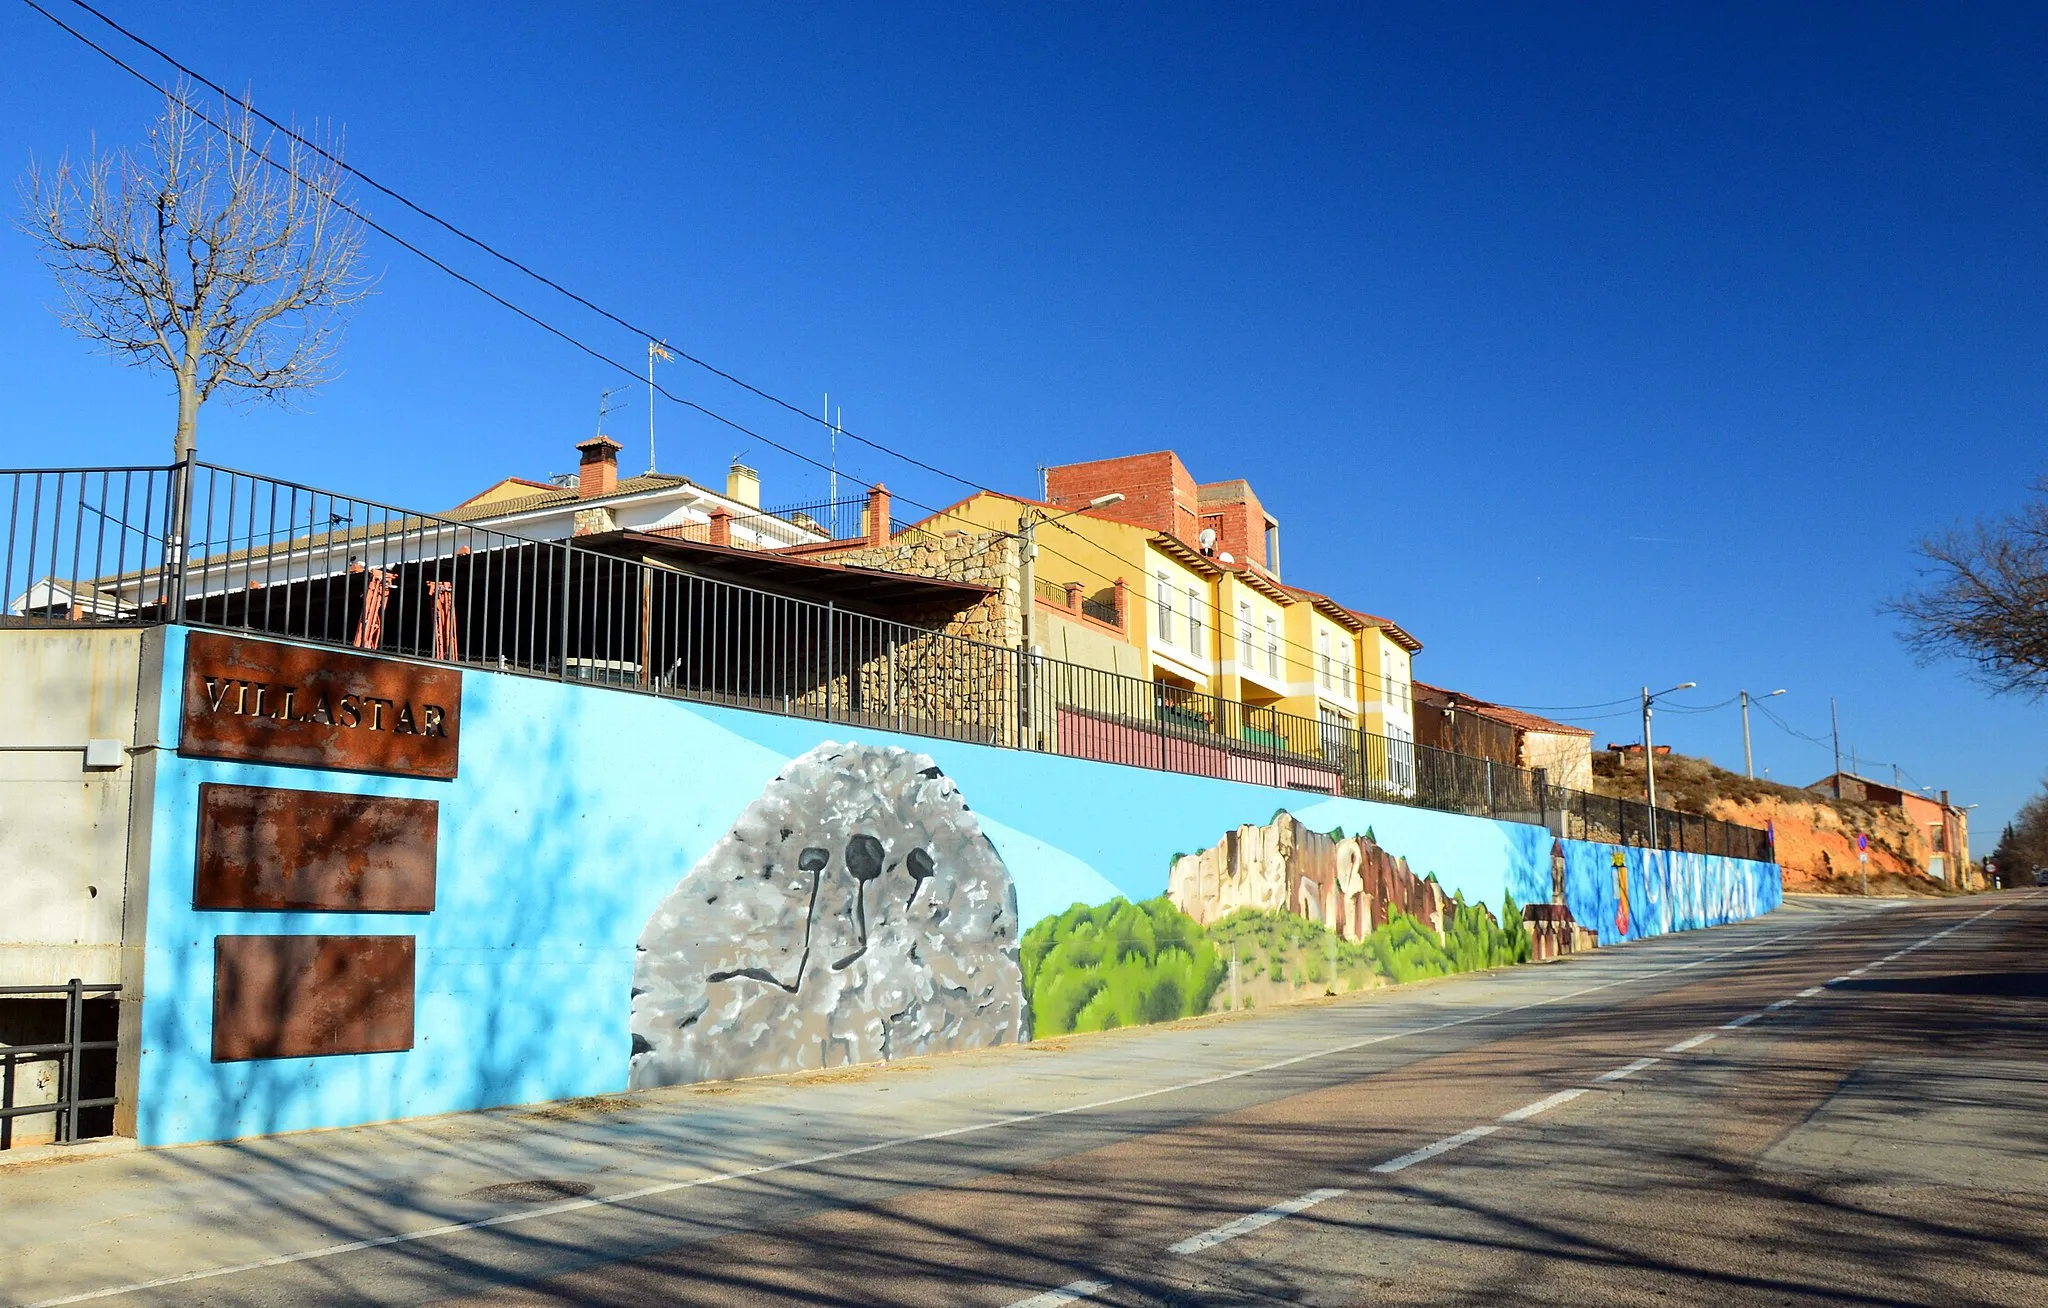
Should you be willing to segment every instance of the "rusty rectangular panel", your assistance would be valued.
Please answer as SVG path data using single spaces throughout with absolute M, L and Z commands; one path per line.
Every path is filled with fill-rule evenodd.
M 462 678 L 461 670 L 205 632 L 191 632 L 186 643 L 180 755 L 449 779 L 457 776 Z
M 438 805 L 436 801 L 207 783 L 201 785 L 194 906 L 199 909 L 430 913 L 435 902 Z
M 213 1043 L 213 1060 L 226 1061 L 399 1051 L 413 1046 L 415 941 L 411 936 L 224 935 L 216 937 Z

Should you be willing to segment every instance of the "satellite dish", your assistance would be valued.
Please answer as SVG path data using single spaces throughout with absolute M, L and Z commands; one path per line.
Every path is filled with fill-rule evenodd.
M 1233 556 L 1228 552 L 1223 552 L 1217 556 L 1220 562 L 1227 565 L 1234 565 L 1235 561 Z
M 1212 528 L 1205 528 L 1199 534 L 1198 541 L 1200 552 L 1206 555 L 1214 553 L 1214 549 L 1217 536 L 1216 530 Z

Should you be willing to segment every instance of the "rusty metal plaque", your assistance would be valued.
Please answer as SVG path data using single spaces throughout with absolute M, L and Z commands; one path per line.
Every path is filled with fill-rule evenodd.
M 201 785 L 194 908 L 223 910 L 427 913 L 435 906 L 438 801 L 208 783 Z
M 461 670 L 206 632 L 191 632 L 186 643 L 180 755 L 447 779 L 457 776 L 462 680 Z
M 408 1050 L 413 1046 L 415 945 L 413 936 L 224 935 L 216 937 L 213 1044 L 215 1062 Z

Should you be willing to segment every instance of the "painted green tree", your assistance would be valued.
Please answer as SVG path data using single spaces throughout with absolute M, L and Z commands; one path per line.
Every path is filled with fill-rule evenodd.
M 1046 1036 L 1168 1021 L 1205 1012 L 1226 968 L 1200 926 L 1161 896 L 1135 904 L 1120 898 L 1095 907 L 1078 904 L 1033 926 L 1020 941 L 1020 959 L 1037 1035 Z

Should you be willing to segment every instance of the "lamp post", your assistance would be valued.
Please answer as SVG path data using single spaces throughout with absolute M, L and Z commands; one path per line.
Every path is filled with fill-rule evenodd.
M 1033 608 L 1035 600 L 1035 528 L 1042 523 L 1052 523 L 1069 516 L 1121 503 L 1126 498 L 1122 492 L 1112 492 L 1093 499 L 1085 505 L 1058 513 L 1043 516 L 1036 505 L 1025 505 L 1017 534 L 1020 542 L 1021 623 L 1022 644 L 1027 654 L 1031 648 L 1033 629 Z
M 1018 688 L 1020 744 L 1027 744 L 1031 719 L 1029 687 L 1034 630 L 1035 590 L 1035 531 L 1037 524 L 1054 522 L 1068 516 L 1120 503 L 1126 498 L 1122 492 L 1113 492 L 1093 498 L 1087 505 L 1044 516 L 1036 505 L 1024 505 L 1017 534 L 1020 547 L 1020 679 Z
M 1657 847 L 1656 815 L 1657 811 L 1654 772 L 1654 752 L 1651 729 L 1652 707 L 1654 700 L 1666 695 L 1694 688 L 1697 684 L 1689 681 L 1652 695 L 1646 686 L 1642 687 L 1642 734 L 1646 770 L 1649 848 Z
M 1739 692 L 1741 708 L 1746 777 L 1754 780 L 1754 776 L 1749 717 L 1749 708 L 1752 698 L 1760 699 L 1775 697 L 1786 693 L 1786 689 L 1780 688 L 1765 695 L 1752 697 L 1749 691 L 1743 690 Z

